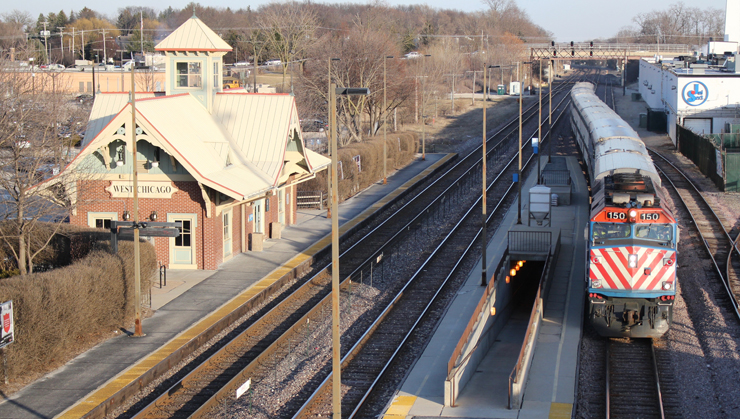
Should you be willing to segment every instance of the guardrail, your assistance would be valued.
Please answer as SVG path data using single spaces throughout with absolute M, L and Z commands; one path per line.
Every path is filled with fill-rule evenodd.
M 517 252 L 528 253 L 549 253 L 551 248 L 552 232 L 548 231 L 508 231 L 508 251 L 511 253 Z
M 552 261 L 548 253 L 541 276 L 537 292 L 534 300 L 528 325 L 518 357 L 517 363 L 510 374 L 508 386 L 509 391 L 508 398 L 508 408 L 512 409 L 515 401 L 521 402 L 520 398 L 523 386 L 522 383 L 526 381 L 526 376 L 525 372 L 528 372 L 528 368 L 530 364 L 536 339 L 539 332 L 539 328 L 543 315 L 542 289 L 547 277 L 549 270 L 549 265 Z
M 540 183 L 547 186 L 562 185 L 570 185 L 571 183 L 570 173 L 569 170 L 543 170 L 540 175 Z
M 302 209 L 311 208 L 317 208 L 323 210 L 325 205 L 323 204 L 325 197 L 322 191 L 297 191 L 297 207 Z
M 459 357 L 460 357 L 465 346 L 468 342 L 473 329 L 475 325 L 478 321 L 481 314 L 494 287 L 496 280 L 496 273 L 500 272 L 504 264 L 509 260 L 508 249 L 507 249 L 502 256 L 494 271 L 493 275 L 490 279 L 486 288 L 467 325 L 448 362 L 447 373 L 448 377 L 449 377 L 454 368 L 465 362 L 473 351 L 471 350 L 465 358 L 460 360 L 460 362 L 456 362 Z

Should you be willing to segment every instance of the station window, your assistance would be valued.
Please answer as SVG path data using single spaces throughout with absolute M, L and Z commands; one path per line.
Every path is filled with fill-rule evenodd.
M 184 88 L 188 87 L 191 88 L 198 88 L 202 87 L 202 68 L 200 62 L 176 62 L 176 79 L 177 87 Z
M 88 227 L 110 229 L 112 220 L 118 220 L 118 214 L 114 212 L 88 212 Z

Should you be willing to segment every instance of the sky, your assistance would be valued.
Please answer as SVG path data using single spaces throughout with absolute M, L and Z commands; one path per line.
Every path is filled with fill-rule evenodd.
M 655 10 L 664 10 L 682 0 L 621 0 L 616 2 L 600 0 L 515 0 L 516 4 L 528 14 L 531 21 L 553 33 L 557 42 L 582 41 L 598 38 L 606 38 L 614 36 L 621 28 L 633 25 L 632 18 L 637 15 Z M 151 6 L 155 2 L 142 0 L 116 1 L 65 0 L 62 4 L 67 15 L 72 10 L 77 11 L 86 6 L 115 19 L 119 7 L 132 6 L 147 6 L 159 11 L 169 6 L 178 9 L 185 7 L 192 0 L 161 0 L 156 2 L 157 6 Z M 9 0 L 5 0 L 0 7 L 0 14 L 16 9 L 28 11 L 35 20 L 40 13 L 59 12 L 61 2 L 50 0 L 27 0 L 17 4 Z M 480 0 L 465 0 L 461 2 L 451 2 L 447 0 L 428 0 L 424 3 L 435 8 L 452 8 L 466 12 L 483 11 L 487 6 Z M 197 3 L 206 6 L 218 7 L 245 8 L 249 6 L 256 8 L 273 0 L 236 1 L 232 0 L 202 0 Z M 683 0 L 684 6 L 724 9 L 727 0 Z M 391 5 L 405 5 L 423 3 L 414 0 L 384 0 Z M 342 0 L 329 0 L 325 3 L 336 3 Z

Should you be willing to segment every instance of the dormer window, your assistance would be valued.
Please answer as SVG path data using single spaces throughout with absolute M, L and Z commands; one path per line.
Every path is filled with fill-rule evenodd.
M 176 62 L 176 82 L 178 88 L 202 88 L 202 68 L 200 62 Z

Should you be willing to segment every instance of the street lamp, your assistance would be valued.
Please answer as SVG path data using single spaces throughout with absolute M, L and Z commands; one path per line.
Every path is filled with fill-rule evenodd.
M 327 135 L 327 145 L 330 156 L 333 155 L 331 147 L 334 131 L 332 131 L 331 122 L 334 111 L 334 107 L 328 106 L 328 121 L 330 125 Z M 331 204 L 332 200 L 332 183 L 331 176 L 327 175 L 327 186 L 328 184 L 327 193 L 327 218 L 331 218 L 332 214 L 332 208 Z M 329 96 L 331 97 L 332 86 L 331 77 L 331 66 L 332 61 L 340 61 L 340 58 L 330 58 L 328 61 L 328 80 Z M 255 88 L 254 92 L 256 93 L 256 75 L 255 78 Z M 255 73 L 256 71 L 256 64 L 255 65 Z M 256 57 L 254 62 L 256 63 Z
M 384 75 L 383 98 L 383 111 L 384 113 L 383 130 L 383 184 L 386 185 L 387 183 L 387 146 L 386 142 L 387 110 L 387 70 L 386 59 L 390 58 L 394 58 L 394 56 L 384 56 Z
M 487 257 L 486 253 L 487 241 L 487 230 L 486 226 L 487 214 L 487 172 L 486 157 L 487 153 L 486 149 L 487 131 L 486 125 L 487 114 L 486 116 L 487 104 L 485 98 L 483 102 L 482 114 L 483 118 L 482 125 L 482 228 L 481 240 L 482 256 L 482 267 L 481 286 L 487 286 Z M 484 90 L 487 89 L 487 75 L 488 69 L 494 66 L 487 66 L 484 62 L 483 79 L 483 86 Z
M 339 247 L 338 204 L 337 144 L 335 135 L 332 135 L 331 148 L 331 177 L 332 193 L 331 197 L 332 217 L 332 329 L 333 365 L 332 369 L 333 381 L 333 419 L 341 419 L 341 370 L 339 306 Z M 337 88 L 335 83 L 330 83 L 330 130 L 335 133 L 336 127 L 336 96 L 364 96 L 370 94 L 370 90 L 366 88 Z
M 425 147 L 425 122 L 424 118 L 425 114 L 425 81 L 423 78 L 422 83 L 422 112 L 421 110 L 422 118 L 422 160 L 426 160 Z M 425 57 L 431 57 L 430 53 L 422 56 L 422 63 L 425 70 Z
M 522 193 L 522 178 L 521 180 L 522 163 L 522 112 L 523 92 L 520 68 L 519 64 L 517 67 L 517 74 L 519 81 L 519 121 L 518 156 L 518 172 L 517 176 L 518 188 L 518 213 L 517 224 L 522 224 L 521 219 Z M 531 62 L 524 62 L 521 64 L 531 64 Z

